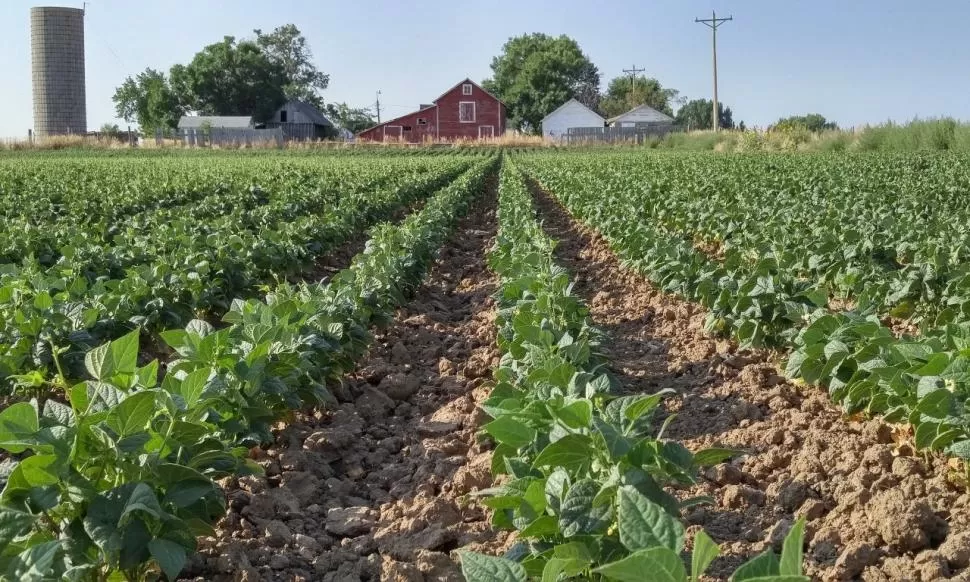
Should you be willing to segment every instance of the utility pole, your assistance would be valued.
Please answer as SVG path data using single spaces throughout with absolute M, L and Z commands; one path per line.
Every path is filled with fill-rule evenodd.
M 381 92 L 379 89 L 376 94 L 376 107 L 377 123 L 379 124 L 381 123 L 380 112 L 381 112 L 380 105 L 380 98 Z
M 631 93 L 635 88 L 636 74 L 646 71 L 642 68 L 638 69 L 634 64 L 631 69 L 623 69 L 622 71 L 630 75 L 631 79 Z
M 717 28 L 724 23 L 733 20 L 733 15 L 726 18 L 716 18 L 716 12 L 712 11 L 712 19 L 701 19 L 695 18 L 695 23 L 702 23 L 712 29 L 713 74 L 713 128 L 716 133 L 719 129 L 718 86 L 717 73 L 716 36 Z

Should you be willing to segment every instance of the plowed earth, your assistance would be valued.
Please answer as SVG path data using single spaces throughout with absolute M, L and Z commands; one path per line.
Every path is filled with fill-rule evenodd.
M 225 481 L 230 507 L 214 538 L 202 539 L 202 550 L 185 574 L 195 580 L 397 581 L 462 580 L 454 552 L 458 547 L 499 555 L 511 542 L 510 534 L 490 530 L 487 512 L 466 494 L 490 486 L 490 452 L 474 438 L 483 417 L 476 405 L 488 395 L 491 369 L 497 364 L 492 296 L 498 285 L 484 258 L 496 231 L 494 184 L 475 211 L 463 220 L 416 297 L 398 313 L 392 325 L 377 336 L 369 355 L 335 392 L 341 404 L 333 410 L 302 413 L 278 428 L 275 445 L 254 452 L 267 474 Z M 819 389 L 792 384 L 780 374 L 776 353 L 739 350 L 734 343 L 709 337 L 703 329 L 703 309 L 657 290 L 644 278 L 622 267 L 604 239 L 572 218 L 557 202 L 536 187 L 534 191 L 546 229 L 559 242 L 556 259 L 572 273 L 577 293 L 588 302 L 594 324 L 606 333 L 604 348 L 626 391 L 649 393 L 668 388 L 676 392 L 665 400 L 668 412 L 677 415 L 666 433 L 694 450 L 720 445 L 744 451 L 736 459 L 705 471 L 699 484 L 675 493 L 682 498 L 709 494 L 716 504 L 692 508 L 685 516 L 691 533 L 703 527 L 723 550 L 709 572 L 711 579 L 725 580 L 739 564 L 769 547 L 777 546 L 796 518 L 807 517 L 805 568 L 817 580 L 909 581 L 970 580 L 970 496 L 956 484 L 944 459 L 914 455 L 904 431 L 877 421 L 845 417 Z M 334 265 L 320 263 L 318 273 L 325 277 Z
M 485 509 L 466 498 L 469 492 L 490 486 L 490 451 L 476 443 L 475 435 L 482 416 L 475 404 L 487 397 L 491 370 L 497 363 L 492 295 L 497 290 L 497 281 L 485 263 L 485 255 L 496 233 L 494 186 L 471 215 L 463 220 L 415 298 L 397 314 L 392 326 L 377 335 L 369 355 L 335 393 L 341 405 L 332 410 L 300 415 L 280 428 L 274 446 L 256 452 L 266 476 L 241 478 L 226 483 L 230 506 L 228 516 L 220 523 L 217 537 L 206 539 L 189 576 L 201 580 L 270 580 L 337 581 L 384 580 L 413 582 L 462 579 L 451 551 L 462 547 L 492 554 L 503 552 L 508 534 L 491 530 Z
M 656 290 L 646 279 L 621 267 L 604 238 L 573 220 L 558 203 L 536 187 L 534 191 L 549 235 L 559 240 L 558 259 L 573 275 L 577 293 L 588 301 L 594 323 L 607 334 L 605 349 L 620 380 L 628 391 L 652 393 L 669 387 L 677 393 L 666 400 L 666 408 L 677 415 L 666 434 L 694 450 L 720 445 L 745 451 L 740 457 L 706 471 L 699 485 L 677 493 L 681 498 L 710 494 L 717 503 L 695 508 L 685 515 L 691 531 L 703 527 L 721 547 L 722 555 L 708 572 L 715 579 L 726 579 L 740 563 L 773 545 L 777 547 L 797 517 L 807 517 L 805 572 L 816 580 L 913 581 L 970 580 L 970 496 L 950 479 L 945 459 L 916 456 L 899 431 L 876 420 L 846 418 L 821 389 L 790 384 L 780 373 L 776 354 L 762 351 L 739 351 L 734 343 L 709 337 L 703 329 L 703 309 Z

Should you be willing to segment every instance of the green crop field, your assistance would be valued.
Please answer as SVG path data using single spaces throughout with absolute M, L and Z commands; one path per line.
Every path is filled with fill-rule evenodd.
M 88 152 L 9 153 L 0 162 L 0 580 L 438 580 L 687 580 L 931 579 L 967 574 L 970 436 L 970 156 L 949 153 L 713 154 L 614 148 L 578 150 L 481 148 L 447 149 L 248 152 Z

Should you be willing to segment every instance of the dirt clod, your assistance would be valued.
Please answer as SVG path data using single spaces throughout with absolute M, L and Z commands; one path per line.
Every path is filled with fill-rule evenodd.
M 942 540 L 946 533 L 946 522 L 936 516 L 925 502 L 905 499 L 900 491 L 893 489 L 877 493 L 866 508 L 868 525 L 879 534 L 885 543 L 903 552 L 910 552 L 928 547 L 932 541 Z

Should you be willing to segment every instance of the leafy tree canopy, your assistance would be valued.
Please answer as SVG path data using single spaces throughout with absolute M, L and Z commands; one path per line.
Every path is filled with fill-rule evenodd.
M 625 76 L 615 78 L 610 82 L 607 89 L 600 102 L 600 109 L 606 117 L 613 117 L 624 113 L 634 108 L 644 104 L 672 116 L 672 103 L 676 102 L 679 91 L 669 88 L 664 88 L 657 79 L 640 76 L 633 78 Z
M 814 132 L 820 132 L 824 130 L 830 130 L 837 129 L 838 125 L 834 121 L 830 121 L 820 114 L 814 113 L 800 116 L 792 116 L 778 120 L 772 128 L 780 130 L 791 128 L 802 128 Z
M 319 108 L 324 106 L 319 93 L 327 89 L 330 76 L 318 70 L 312 61 L 312 54 L 306 39 L 295 25 L 288 24 L 275 29 L 270 33 L 264 35 L 260 29 L 253 30 L 256 35 L 256 43 L 267 57 L 270 62 L 281 69 L 284 77 L 283 91 L 287 100 L 298 100 L 313 104 Z
M 713 129 L 712 119 L 713 109 L 713 101 L 705 99 L 696 99 L 688 102 L 679 109 L 675 117 L 676 123 L 685 129 L 694 130 L 706 130 Z M 725 129 L 731 129 L 735 128 L 731 109 L 719 101 L 718 106 L 718 113 L 719 127 Z
M 483 82 L 483 87 L 507 104 L 510 126 L 525 131 L 538 132 L 543 118 L 569 99 L 574 97 L 588 106 L 595 108 L 598 97 L 600 77 L 596 67 L 582 51 L 576 41 L 564 35 L 553 37 L 539 32 L 512 38 L 503 46 L 502 53 L 494 58 L 491 64 L 493 76 Z
M 129 122 L 137 122 L 143 131 L 153 131 L 157 129 L 171 128 L 176 126 L 180 117 L 185 113 L 186 109 L 173 90 L 164 73 L 150 68 L 134 77 L 128 77 L 121 86 L 116 89 L 113 97 L 117 116 Z
M 312 62 L 312 54 L 305 38 L 295 25 L 289 24 L 277 28 L 267 34 L 255 29 L 256 38 L 239 40 L 230 36 L 224 37 L 222 41 L 206 46 L 194 56 L 190 63 L 173 65 L 167 76 L 161 71 L 148 69 L 134 77 L 128 77 L 116 91 L 113 98 L 118 116 L 129 122 L 137 122 L 145 132 L 161 128 L 174 128 L 182 114 L 192 111 L 207 115 L 252 115 L 259 121 L 268 119 L 277 108 L 289 99 L 303 100 L 320 107 L 323 101 L 318 94 L 329 85 L 329 76 L 319 71 Z
M 191 109 L 205 115 L 252 115 L 258 120 L 268 119 L 277 108 L 287 100 L 283 87 L 288 81 L 281 66 L 270 59 L 254 41 L 236 41 L 235 37 L 227 36 L 220 42 L 208 46 L 198 53 L 187 66 L 174 66 L 170 73 L 173 85 L 178 88 L 183 102 L 187 102 Z
M 329 119 L 338 126 L 346 129 L 355 134 L 376 125 L 376 121 L 369 109 L 363 108 L 353 108 L 344 103 L 330 103 L 326 105 L 325 112 Z

